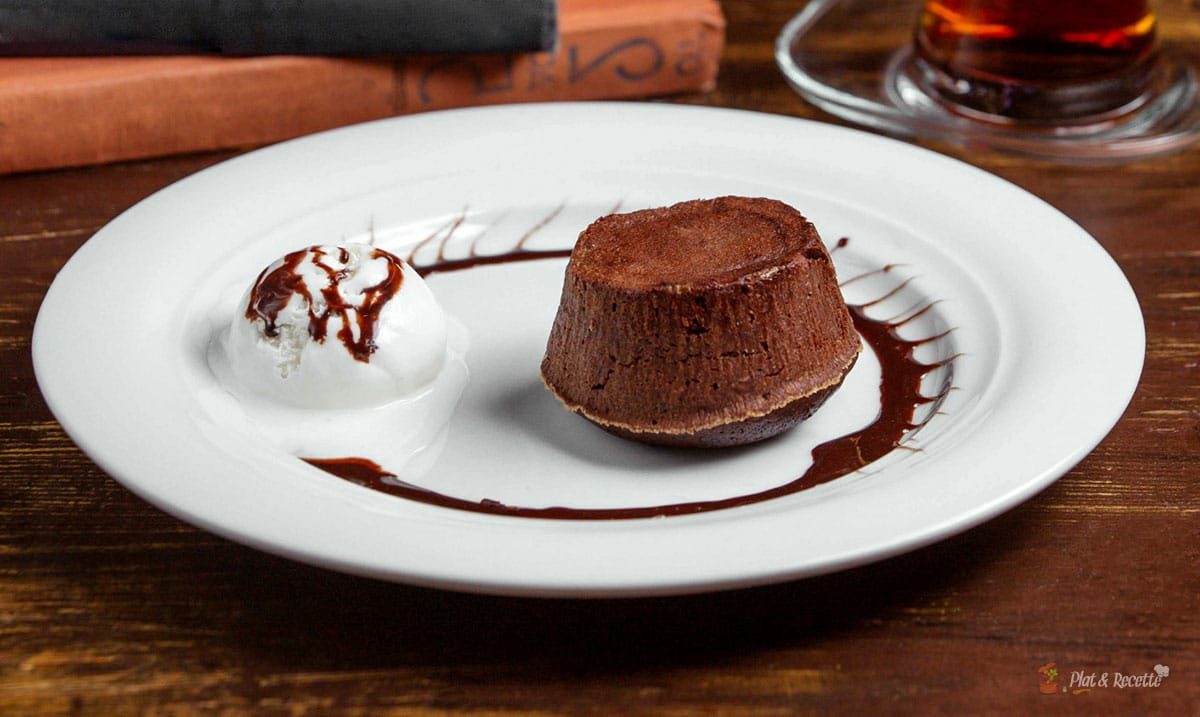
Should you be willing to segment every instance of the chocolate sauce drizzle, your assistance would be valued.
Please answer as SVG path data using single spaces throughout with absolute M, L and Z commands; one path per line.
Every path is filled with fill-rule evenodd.
M 386 260 L 387 274 L 379 283 L 364 290 L 361 303 L 357 305 L 347 302 L 339 293 L 339 283 L 350 274 L 345 268 L 340 269 L 323 262 L 330 255 L 325 247 L 311 247 L 287 254 L 277 266 L 264 269 L 253 286 L 245 313 L 246 320 L 263 319 L 265 336 L 274 337 L 279 335 L 278 316 L 295 294 L 301 295 L 308 304 L 308 333 L 315 342 L 323 343 L 328 335 L 330 320 L 335 317 L 341 322 L 336 337 L 356 360 L 367 363 L 377 347 L 375 337 L 380 313 L 389 300 L 397 294 L 402 284 L 404 267 L 397 258 L 384 251 L 373 249 L 369 258 Z M 317 311 L 313 292 L 297 269 L 311 254 L 314 265 L 323 270 L 328 278 L 328 285 L 320 289 L 325 309 Z M 337 261 L 343 265 L 351 258 L 348 249 L 338 247 Z
M 953 387 L 949 370 L 934 395 L 922 394 L 922 384 L 926 376 L 937 369 L 950 366 L 958 355 L 928 364 L 913 358 L 917 347 L 943 339 L 951 330 L 921 339 L 903 339 L 898 330 L 933 308 L 935 301 L 916 307 L 903 316 L 884 321 L 869 316 L 867 310 L 900 293 L 909 282 L 905 281 L 874 301 L 848 306 L 857 331 L 877 355 L 881 368 L 880 394 L 881 408 L 874 421 L 864 428 L 817 446 L 812 453 L 813 463 L 802 474 L 787 483 L 755 493 L 719 499 L 650 506 L 613 508 L 527 507 L 506 504 L 490 499 L 475 501 L 454 497 L 403 481 L 366 458 L 301 459 L 325 471 L 356 484 L 405 499 L 456 510 L 513 517 L 568 520 L 604 520 L 650 518 L 695 514 L 753 504 L 793 494 L 857 471 L 898 448 L 916 450 L 904 444 L 932 419 Z M 444 249 L 466 212 L 415 246 L 407 260 L 422 275 L 467 269 L 485 265 L 570 256 L 570 249 L 530 250 L 525 245 L 530 236 L 561 212 L 561 206 L 522 237 L 511 251 L 490 255 L 477 255 L 473 244 L 467 257 L 448 260 Z M 433 240 L 440 243 L 435 261 L 418 266 L 413 263 L 419 250 Z M 897 265 L 890 265 L 842 281 L 842 286 L 874 275 L 892 272 Z M 843 237 L 830 249 L 831 253 L 846 247 L 850 239 Z M 916 417 L 916 410 L 922 406 L 930 406 L 921 419 Z
M 453 259 L 446 258 L 446 248 L 456 231 L 463 223 L 467 214 L 465 210 L 418 242 L 405 259 L 423 278 L 431 274 L 468 269 L 480 266 L 514 262 L 515 261 L 570 257 L 571 249 L 552 249 L 544 250 L 530 249 L 526 246 L 530 239 L 563 211 L 565 204 L 560 204 L 523 234 L 510 251 L 498 254 L 486 255 L 477 253 L 476 248 L 479 237 L 474 238 L 465 257 Z M 417 257 L 424 247 L 437 242 L 436 259 L 430 263 L 418 262 Z

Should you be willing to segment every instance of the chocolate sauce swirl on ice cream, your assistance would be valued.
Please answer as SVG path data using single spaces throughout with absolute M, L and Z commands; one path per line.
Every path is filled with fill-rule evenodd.
M 314 246 L 289 253 L 262 269 L 242 300 L 243 310 L 230 326 L 223 343 L 236 388 L 288 405 L 325 409 L 376 405 L 415 394 L 433 382 L 445 364 L 448 332 L 447 319 L 420 275 L 400 258 L 371 245 L 350 243 L 342 245 Z
M 366 259 L 381 261 L 386 270 L 380 282 L 364 287 L 360 293 L 348 295 L 342 292 L 342 282 L 350 277 L 351 250 L 344 246 L 329 247 L 317 246 L 287 254 L 278 262 L 264 269 L 252 287 L 245 313 L 247 321 L 263 320 L 263 335 L 276 339 L 280 334 L 279 315 L 297 295 L 307 304 L 309 336 L 316 342 L 326 341 L 330 320 L 337 319 L 340 324 L 335 336 L 355 360 L 367 362 L 378 347 L 376 337 L 381 311 L 400 289 L 403 281 L 403 264 L 398 258 L 385 251 L 373 249 L 366 253 Z M 300 267 L 307 263 L 319 270 L 325 280 L 321 286 L 311 287 Z

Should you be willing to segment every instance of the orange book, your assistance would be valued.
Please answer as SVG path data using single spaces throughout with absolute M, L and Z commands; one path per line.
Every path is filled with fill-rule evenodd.
M 717 0 L 559 0 L 557 48 L 547 52 L 492 54 L 403 55 L 384 59 L 299 56 L 228 57 L 201 55 L 128 57 L 0 58 L 0 174 L 231 148 L 253 147 L 348 124 L 421 111 L 513 102 L 636 98 L 710 89 L 715 83 L 724 37 L 724 20 Z

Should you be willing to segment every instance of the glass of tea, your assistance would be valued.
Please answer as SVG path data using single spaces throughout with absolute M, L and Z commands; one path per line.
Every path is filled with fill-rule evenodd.
M 948 104 L 989 117 L 1060 123 L 1086 121 L 1129 110 L 1144 102 L 1152 88 L 1156 50 L 1156 18 L 1147 0 L 925 0 L 915 31 L 916 69 L 924 86 Z
M 1134 158 L 1176 150 L 1200 139 L 1200 90 L 1191 66 L 1163 49 L 1158 36 L 1159 19 L 1149 0 L 811 0 L 780 32 L 775 56 L 788 81 L 813 104 L 844 118 L 890 132 L 1060 158 L 1093 159 Z

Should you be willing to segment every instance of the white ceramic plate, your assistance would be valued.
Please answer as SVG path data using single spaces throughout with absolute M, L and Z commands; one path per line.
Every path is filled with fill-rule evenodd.
M 963 531 L 1023 501 L 1061 476 L 1103 438 L 1127 405 L 1140 373 L 1145 339 L 1137 301 L 1112 259 L 1077 225 L 1032 195 L 978 169 L 906 144 L 833 126 L 755 113 L 653 104 L 601 103 L 510 106 L 419 115 L 345 128 L 256 151 L 198 173 L 144 200 L 95 234 L 66 265 L 47 294 L 36 324 L 33 348 L 38 381 L 52 410 L 72 439 L 115 479 L 165 511 L 233 540 L 309 563 L 395 581 L 480 592 L 549 596 L 604 596 L 685 593 L 795 579 L 879 560 Z M 417 241 L 462 219 L 450 240 L 431 242 L 422 251 L 498 253 L 525 238 L 528 248 L 568 248 L 586 223 L 618 206 L 627 209 L 724 194 L 772 196 L 809 215 L 828 243 L 851 238 L 834 256 L 841 278 L 895 265 L 845 287 L 851 302 L 899 291 L 876 310 L 892 315 L 937 302 L 903 329 L 915 338 L 954 329 L 945 339 L 923 346 L 927 360 L 958 356 L 939 378 L 955 387 L 910 444 L 857 473 L 783 498 L 696 515 L 628 520 L 545 520 L 481 514 L 418 503 L 366 489 L 317 470 L 237 427 L 220 403 L 202 398 L 219 389 L 204 359 L 204 346 L 231 301 L 272 258 L 310 244 L 367 238 L 405 255 Z M 527 506 L 614 507 L 718 499 L 786 484 L 806 470 L 812 446 L 868 423 L 878 409 L 879 368 L 869 351 L 818 417 L 778 440 L 728 452 L 665 451 L 622 441 L 563 411 L 539 384 L 538 366 L 561 287 L 563 260 L 546 259 L 434 274 L 429 281 L 443 305 L 468 328 L 470 381 L 441 446 L 401 472 L 405 479 L 457 497 Z

